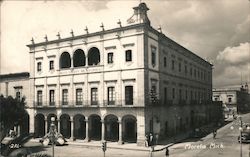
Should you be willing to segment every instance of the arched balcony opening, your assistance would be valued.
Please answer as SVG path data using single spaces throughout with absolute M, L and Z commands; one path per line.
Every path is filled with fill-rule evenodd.
M 94 47 L 93 47 L 89 50 L 88 55 L 88 65 L 93 66 L 91 65 L 96 65 L 100 63 L 100 52 L 98 48 Z
M 76 67 L 85 66 L 86 63 L 85 62 L 86 57 L 85 56 L 84 51 L 80 49 L 78 49 L 74 52 L 73 57 L 73 66 Z
M 60 69 L 69 68 L 71 67 L 71 58 L 69 53 L 67 52 L 63 52 L 60 57 Z

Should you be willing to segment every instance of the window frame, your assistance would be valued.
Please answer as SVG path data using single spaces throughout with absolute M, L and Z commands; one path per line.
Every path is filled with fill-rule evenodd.
M 49 63 L 49 70 L 54 70 L 54 60 L 50 60 Z
M 75 98 L 75 103 L 77 106 L 82 105 L 83 105 L 83 89 L 81 88 L 76 88 L 75 93 L 76 91 L 76 96 L 75 94 L 76 98 L 75 96 L 76 100 Z
M 92 87 L 90 91 L 91 93 L 90 92 L 91 99 L 91 105 L 98 105 L 98 88 L 94 87 L 93 88 Z
M 37 72 L 41 72 L 42 70 L 42 62 L 37 62 Z
M 128 62 L 132 62 L 132 50 L 130 49 L 128 50 L 126 50 L 125 53 L 125 61 Z
M 129 85 L 125 86 L 125 105 L 133 105 L 134 103 L 133 98 L 134 100 L 134 92 L 133 94 L 134 90 L 134 87 L 132 85 Z
M 107 62 L 108 64 L 112 64 L 114 62 L 113 57 L 114 57 L 114 53 L 113 52 L 109 52 L 108 54 L 107 52 Z

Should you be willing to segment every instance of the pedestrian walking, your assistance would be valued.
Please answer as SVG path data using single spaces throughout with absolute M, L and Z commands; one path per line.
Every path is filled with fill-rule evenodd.
M 148 147 L 149 145 L 149 136 L 147 134 L 145 137 L 145 147 Z
M 167 146 L 166 149 L 165 156 L 168 157 L 169 157 L 169 150 Z
M 217 130 L 214 130 L 213 133 L 213 139 L 215 139 L 217 134 Z

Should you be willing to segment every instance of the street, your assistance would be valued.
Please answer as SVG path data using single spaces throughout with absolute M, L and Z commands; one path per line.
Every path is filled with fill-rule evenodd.
M 209 157 L 213 156 L 215 157 L 220 156 L 231 157 L 235 157 L 240 156 L 240 145 L 238 142 L 237 138 L 239 134 L 239 121 L 238 119 L 230 123 L 219 129 L 218 129 L 216 138 L 214 140 L 211 134 L 201 139 L 187 139 L 183 142 L 172 145 L 169 149 L 169 156 L 174 157 Z M 104 156 L 102 149 L 97 147 L 85 147 L 73 145 L 68 145 L 64 146 L 55 146 L 55 157 L 63 157 L 67 156 L 76 157 L 100 157 Z M 108 148 L 104 155 L 107 157 L 132 157 L 130 156 L 137 157 L 150 157 L 150 151 L 144 151 L 132 150 L 120 149 Z M 48 147 L 44 147 L 39 143 L 29 142 L 24 145 L 29 148 L 32 154 L 40 153 L 52 154 L 52 150 L 50 146 Z M 249 144 L 242 144 L 242 157 L 249 157 Z M 153 152 L 152 157 L 165 157 L 165 150 Z M 242 120 L 246 123 L 250 123 L 250 113 L 242 116 Z M 229 128 L 234 125 L 234 129 Z

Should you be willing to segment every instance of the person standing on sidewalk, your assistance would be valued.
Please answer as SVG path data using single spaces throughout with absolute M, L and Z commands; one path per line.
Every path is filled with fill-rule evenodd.
M 167 146 L 166 149 L 165 156 L 168 157 L 169 157 L 169 150 Z
M 213 132 L 213 139 L 215 139 L 217 134 L 217 130 L 215 129 Z

